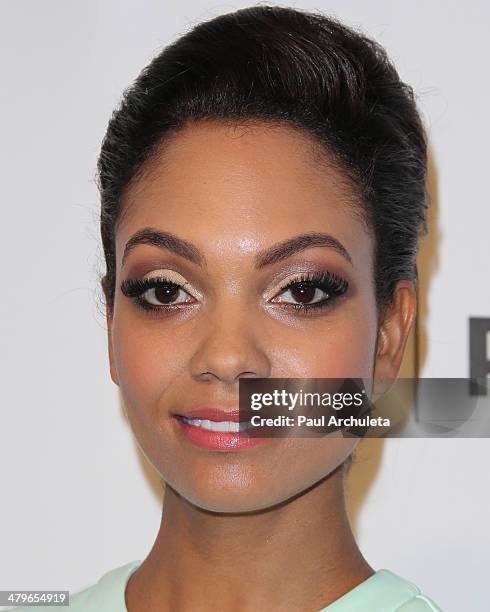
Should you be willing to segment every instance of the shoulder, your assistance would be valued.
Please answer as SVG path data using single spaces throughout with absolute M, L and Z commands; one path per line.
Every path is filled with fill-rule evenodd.
M 320 612 L 351 612 L 359 610 L 363 612 L 444 612 L 434 601 L 427 596 L 413 583 L 387 569 L 379 569 L 373 575 Z
M 379 570 L 386 581 L 390 579 L 395 591 L 397 590 L 404 595 L 401 597 L 406 597 L 406 601 L 401 602 L 399 606 L 394 608 L 393 612 L 444 612 L 435 602 L 422 592 L 418 586 L 388 569 Z
M 111 610 L 111 612 L 127 612 L 124 595 L 126 584 L 130 576 L 140 565 L 141 561 L 137 560 L 111 570 L 105 574 L 94 584 L 70 596 L 70 601 L 69 606 L 63 607 L 71 612 L 100 612 L 104 610 Z M 31 612 L 33 607 L 17 607 L 15 608 L 7 609 L 6 612 Z M 37 612 L 48 612 L 52 611 L 52 607 L 36 606 Z

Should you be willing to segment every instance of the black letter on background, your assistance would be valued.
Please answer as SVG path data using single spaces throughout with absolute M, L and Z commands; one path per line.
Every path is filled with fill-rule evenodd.
M 470 361 L 470 395 L 487 395 L 487 378 L 490 374 L 490 355 L 487 355 L 487 334 L 490 334 L 490 318 L 483 318 L 469 317 L 470 329 L 470 345 L 469 349 Z

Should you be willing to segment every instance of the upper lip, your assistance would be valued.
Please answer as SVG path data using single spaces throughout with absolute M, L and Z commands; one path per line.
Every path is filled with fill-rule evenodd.
M 226 407 L 219 407 L 207 406 L 189 410 L 176 412 L 174 416 L 183 416 L 190 419 L 204 419 L 214 421 L 225 421 L 238 422 L 240 421 L 239 414 L 239 409 L 234 407 L 224 408 Z

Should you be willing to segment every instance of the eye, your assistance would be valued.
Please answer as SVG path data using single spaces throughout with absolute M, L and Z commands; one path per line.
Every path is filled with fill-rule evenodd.
M 285 291 L 283 295 L 282 303 L 298 303 L 307 304 L 317 303 L 330 296 L 322 289 L 311 285 L 297 282 L 291 288 Z
M 270 302 L 280 304 L 284 307 L 291 307 L 296 309 L 305 311 L 316 308 L 320 308 L 332 305 L 334 301 L 345 293 L 348 287 L 348 282 L 341 277 L 333 273 L 327 272 L 320 272 L 316 273 L 307 273 L 291 281 L 286 285 L 280 291 Z
M 164 276 L 150 278 L 140 279 L 127 279 L 122 282 L 121 287 L 121 291 L 127 298 L 132 298 L 136 305 L 141 308 L 148 311 L 156 311 L 176 309 L 185 304 L 195 304 L 196 298 L 183 288 L 190 283 L 184 282 L 177 282 Z
M 152 287 L 145 291 L 143 295 L 146 295 L 146 300 L 154 306 L 184 303 L 189 300 L 189 295 L 181 286 L 171 282 L 157 282 L 154 287 Z

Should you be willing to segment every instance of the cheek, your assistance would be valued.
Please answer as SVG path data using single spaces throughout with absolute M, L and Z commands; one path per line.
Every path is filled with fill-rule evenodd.
M 122 315 L 114 320 L 113 337 L 114 357 L 121 388 L 133 402 L 144 405 L 153 405 L 161 395 L 185 370 L 188 358 L 184 349 L 185 345 L 181 333 L 177 330 L 172 330 L 171 326 L 163 326 L 156 321 L 150 324 L 135 317 Z
M 125 411 L 134 435 L 142 452 L 163 476 L 167 476 L 168 467 L 175 464 L 176 454 L 171 445 L 164 443 L 169 440 L 167 406 L 165 399 L 177 388 L 182 388 L 182 378 L 185 374 L 189 358 L 184 349 L 187 345 L 183 338 L 182 330 L 174 329 L 169 325 L 163 325 L 157 320 L 146 320 L 142 317 L 131 312 L 130 308 L 121 307 L 114 318 L 112 336 L 114 359 L 119 381 L 120 390 L 124 401 Z
M 322 366 L 324 366 L 323 374 L 333 377 L 341 377 L 346 376 L 367 378 L 371 375 L 373 363 L 376 333 L 375 327 L 367 323 L 365 318 L 358 317 L 347 321 L 332 332 L 326 339 L 324 356 L 318 367 L 318 375 L 322 374 Z
M 375 318 L 360 314 L 356 316 L 333 317 L 328 321 L 308 325 L 303 334 L 296 330 L 281 333 L 281 338 L 276 338 L 272 346 L 275 346 L 273 360 L 277 368 L 278 376 L 304 378 L 341 378 L 345 377 L 360 378 L 370 378 L 372 374 L 377 330 Z
M 128 420 L 141 449 L 148 459 L 161 471 L 162 466 L 171 464 L 173 460 L 169 448 L 161 442 L 169 437 L 165 429 L 168 424 L 168 396 L 184 387 L 183 380 L 186 375 L 189 357 L 185 350 L 186 343 L 181 330 L 175 329 L 168 325 L 164 326 L 158 320 L 148 321 L 121 309 L 118 316 L 114 318 L 113 333 L 113 347 L 115 364 L 119 379 L 119 384 Z

